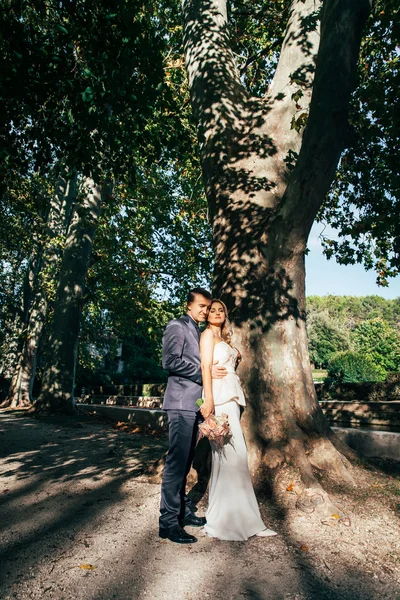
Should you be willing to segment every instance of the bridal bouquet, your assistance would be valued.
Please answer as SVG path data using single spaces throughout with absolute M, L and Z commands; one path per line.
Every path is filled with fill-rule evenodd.
M 199 439 L 206 437 L 215 444 L 217 450 L 221 450 L 224 445 L 228 443 L 232 436 L 231 430 L 229 424 L 228 415 L 224 414 L 217 416 L 211 413 L 199 426 Z M 203 404 L 204 400 L 200 398 L 196 403 L 199 407 Z

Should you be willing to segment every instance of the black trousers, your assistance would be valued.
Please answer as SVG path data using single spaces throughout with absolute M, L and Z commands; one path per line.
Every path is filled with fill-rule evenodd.
M 198 424 L 200 416 L 198 412 L 175 410 L 168 410 L 169 436 L 169 448 L 163 473 L 161 489 L 161 499 L 159 524 L 160 528 L 167 529 L 178 524 L 186 516 L 192 514 L 190 500 L 185 492 L 187 476 L 192 462 L 198 434 Z

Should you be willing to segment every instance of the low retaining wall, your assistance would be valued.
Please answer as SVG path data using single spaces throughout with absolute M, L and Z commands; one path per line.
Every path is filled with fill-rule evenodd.
M 390 459 L 400 461 L 400 432 L 391 432 L 362 429 L 352 429 L 340 427 L 333 427 L 334 430 L 345 443 L 358 452 L 369 457 L 377 457 Z M 166 412 L 160 409 L 150 409 L 134 407 L 125 407 L 102 404 L 102 405 L 87 404 L 79 403 L 83 408 L 95 414 L 115 420 L 160 428 L 167 431 L 168 427 L 168 422 Z
M 158 396 L 135 396 L 113 395 L 84 395 L 76 399 L 79 404 L 109 405 L 145 408 L 155 408 L 153 409 L 161 408 L 162 404 L 162 397 Z
M 360 429 L 353 429 L 338 427 L 332 427 L 335 432 L 347 445 L 356 451 L 368 457 L 377 457 L 400 461 L 400 432 L 391 432 Z
M 391 429 L 400 429 L 400 402 L 360 402 L 328 401 L 320 401 L 320 405 L 329 422 L 345 427 L 360 426 L 373 426 Z
M 101 404 L 102 405 L 78 403 L 80 406 L 91 413 L 108 418 L 113 420 L 127 422 L 139 425 L 147 425 L 168 430 L 168 421 L 166 412 L 160 409 L 151 409 L 132 407 L 123 407 Z
M 315 387 L 318 399 L 322 401 L 363 402 L 390 402 L 395 401 L 400 402 L 400 374 L 393 373 L 388 375 L 387 381 L 375 383 L 371 382 L 361 383 L 352 383 L 332 384 L 321 382 L 315 382 Z M 156 397 L 163 396 L 166 388 L 166 383 L 134 383 L 130 385 L 113 385 L 89 386 L 75 390 L 75 396 L 92 397 L 108 396 L 113 397 Z
M 330 423 L 345 427 L 362 426 L 371 426 L 385 428 L 391 430 L 400 429 L 400 402 L 364 402 L 322 401 L 320 404 L 323 411 Z M 77 398 L 78 403 L 90 404 L 98 406 L 100 405 L 143 408 L 154 409 L 161 409 L 162 403 L 162 397 L 158 396 L 132 396 L 116 395 L 112 396 L 100 395 L 90 395 Z

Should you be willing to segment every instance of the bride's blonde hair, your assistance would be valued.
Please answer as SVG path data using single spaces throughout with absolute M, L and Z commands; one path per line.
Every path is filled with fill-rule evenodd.
M 225 318 L 224 322 L 221 327 L 221 337 L 226 343 L 230 344 L 233 331 L 232 330 L 232 326 L 230 321 L 228 317 L 228 310 L 224 302 L 217 298 L 213 298 L 211 301 L 210 309 L 214 303 L 219 303 L 223 307 L 224 311 Z

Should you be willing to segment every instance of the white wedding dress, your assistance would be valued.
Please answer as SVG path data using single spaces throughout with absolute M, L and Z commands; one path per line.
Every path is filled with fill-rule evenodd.
M 259 509 L 250 476 L 247 459 L 247 450 L 240 423 L 240 406 L 245 406 L 245 399 L 238 375 L 234 372 L 238 351 L 230 346 L 225 342 L 220 342 L 215 345 L 214 352 L 214 361 L 218 361 L 218 365 L 226 367 L 228 373 L 224 378 L 213 380 L 213 391 L 216 415 L 227 414 L 232 434 L 230 442 L 224 446 L 222 450 L 217 450 L 212 442 L 212 466 L 209 493 L 209 504 L 206 514 L 207 523 L 204 528 L 204 532 L 208 535 L 222 540 L 243 541 L 255 535 L 276 535 L 271 530 L 267 529 L 261 518 Z

